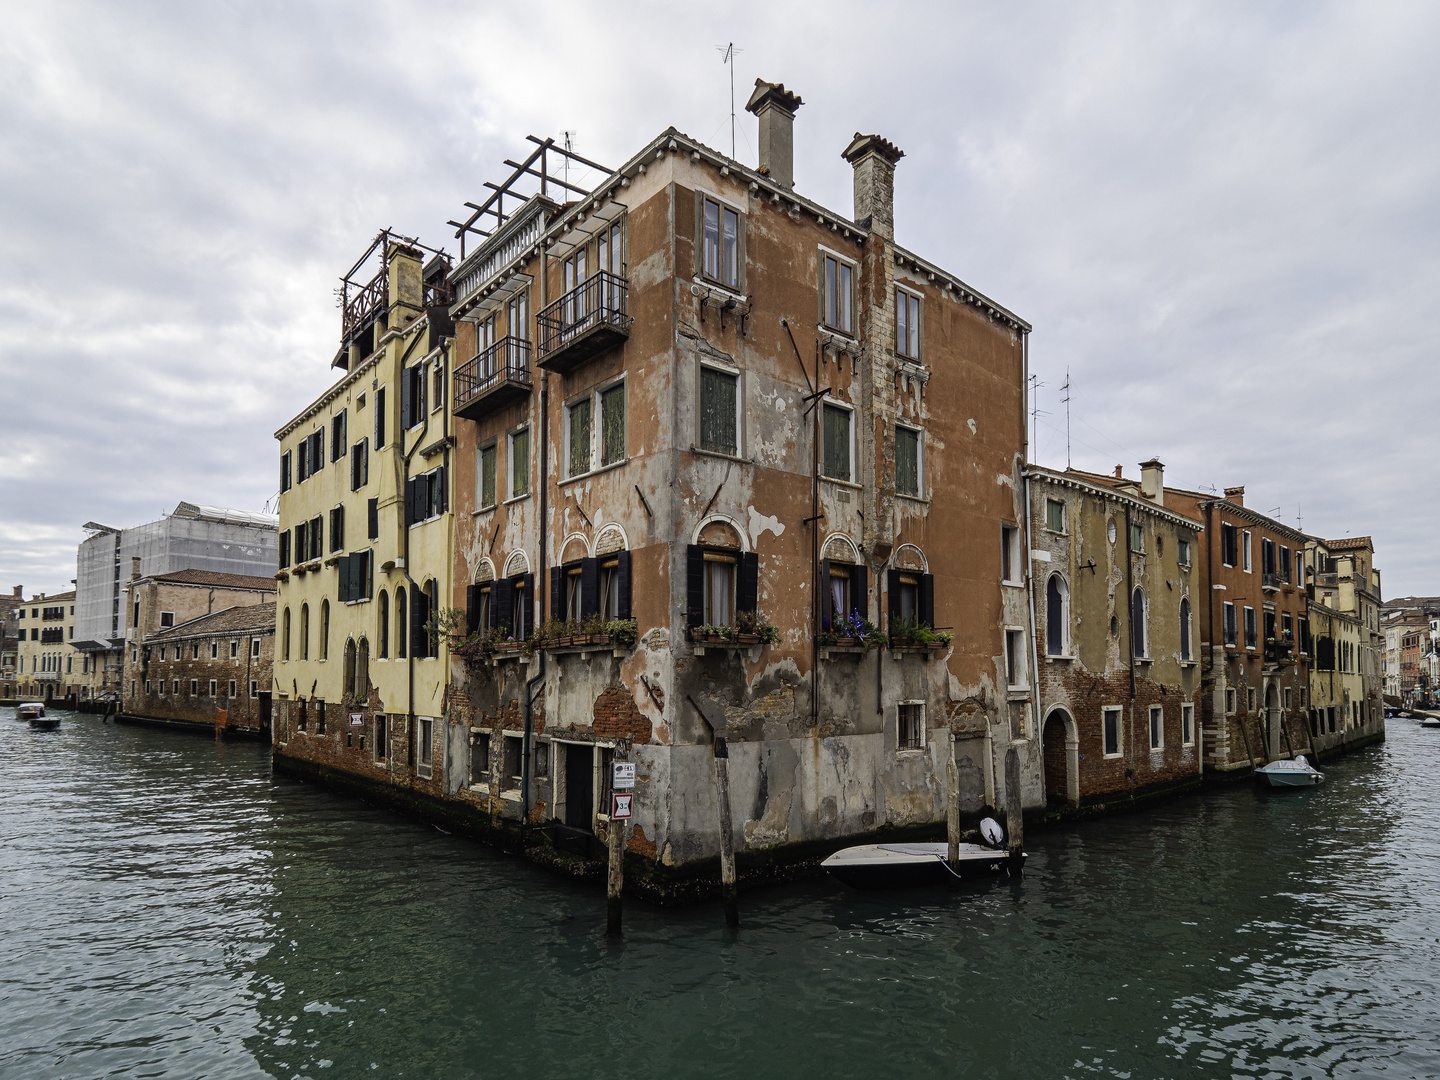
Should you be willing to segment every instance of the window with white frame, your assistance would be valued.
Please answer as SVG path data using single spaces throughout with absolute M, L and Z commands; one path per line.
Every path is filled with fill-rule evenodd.
M 1181 539 L 1177 541 L 1177 562 L 1180 567 L 1187 568 L 1191 566 L 1191 545 L 1189 540 L 1185 539 Z
M 1242 569 L 1246 572 L 1252 572 L 1252 533 L 1249 529 L 1241 531 L 1241 549 Z
M 1143 588 L 1137 587 L 1132 591 L 1131 607 L 1132 655 L 1137 658 L 1148 658 L 1147 603 Z
M 234 699 L 237 695 L 237 680 L 232 679 L 228 681 L 228 686 L 227 695 L 230 699 Z
M 702 235 L 700 272 L 703 276 L 737 291 L 740 287 L 741 243 L 741 215 L 737 210 L 707 196 L 701 196 L 701 223 Z
M 920 750 L 924 748 L 924 703 L 919 701 L 906 701 L 899 704 L 897 710 L 897 750 Z
M 1234 646 L 1238 645 L 1238 627 L 1235 604 L 1227 601 L 1223 603 L 1223 616 L 1222 620 L 1223 634 L 1223 641 L 1225 645 Z
M 1005 634 L 1005 659 L 1007 684 L 1012 689 L 1023 689 L 1026 685 L 1026 668 L 1024 652 L 1024 632 L 1020 629 L 1006 629 Z
M 1246 605 L 1243 610 L 1244 619 L 1245 648 L 1250 649 L 1256 648 L 1258 635 L 1255 608 Z
M 249 681 L 249 697 L 255 698 L 259 695 L 258 685 L 258 681 L 253 679 Z
M 1103 755 L 1108 758 L 1118 757 L 1122 754 L 1121 731 L 1122 708 L 1118 707 L 1103 707 L 1102 712 L 1102 719 Z
M 427 717 L 417 717 L 416 722 L 416 752 L 417 770 L 422 777 L 431 777 L 433 769 L 433 747 L 434 719 Z
M 1154 751 L 1164 749 L 1163 707 L 1159 705 L 1151 705 L 1149 709 L 1149 729 L 1150 749 Z
M 920 296 L 900 287 L 896 287 L 896 353 L 901 356 L 918 362 L 922 360 L 922 304 Z
M 251 638 L 250 654 L 252 658 L 257 658 L 260 656 L 261 648 L 261 638 Z
M 1185 702 L 1181 707 L 1182 735 L 1182 746 L 1193 746 L 1195 741 L 1194 716 L 1194 704 Z
M 230 652 L 229 654 L 232 659 L 238 658 L 239 652 L 239 641 L 238 640 L 232 640 L 230 644 Z
M 1052 532 L 1064 534 L 1066 530 L 1066 522 L 1065 505 L 1062 500 L 1046 499 L 1046 529 Z
M 700 422 L 699 445 L 703 450 L 734 456 L 738 454 L 740 383 L 739 374 L 703 363 L 700 369 Z
M 1060 573 L 1052 573 L 1047 581 L 1046 590 L 1046 655 L 1058 657 L 1067 655 L 1070 612 L 1069 607 L 1068 584 Z
M 1017 526 L 1001 525 L 1002 582 L 1018 584 L 1023 582 L 1020 540 L 1020 531 Z
M 822 323 L 827 327 L 848 334 L 853 334 L 853 290 L 854 268 L 852 263 L 822 249 L 821 302 Z
M 896 493 L 919 498 L 923 491 L 923 435 L 920 429 L 897 423 L 895 449 L 896 471 Z
M 828 402 L 824 405 L 822 418 L 823 432 L 822 474 L 827 478 L 850 482 L 853 478 L 853 421 L 852 410 L 848 407 Z

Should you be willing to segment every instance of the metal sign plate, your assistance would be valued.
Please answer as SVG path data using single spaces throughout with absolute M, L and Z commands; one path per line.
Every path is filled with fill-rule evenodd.
M 613 762 L 612 785 L 613 790 L 622 790 L 633 789 L 635 785 L 636 767 L 635 762 Z
M 613 793 L 612 798 L 612 807 L 610 815 L 612 820 L 621 820 L 630 818 L 632 814 L 633 794 Z

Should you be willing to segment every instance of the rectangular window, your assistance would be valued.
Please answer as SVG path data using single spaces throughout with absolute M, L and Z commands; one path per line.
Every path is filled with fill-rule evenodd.
M 234 659 L 238 658 L 239 650 L 239 640 L 233 640 L 230 644 L 230 650 L 229 652 L 230 658 Z
M 1121 709 L 1117 707 L 1106 707 L 1102 710 L 1103 723 L 1104 757 L 1119 757 L 1121 752 Z
M 386 398 L 386 387 L 380 387 L 375 392 L 374 447 L 378 450 L 383 448 L 386 444 L 385 406 Z
M 1257 694 L 1255 688 L 1251 687 L 1247 687 L 1246 693 L 1248 710 L 1254 712 L 1256 705 L 1256 700 Z
M 1145 538 L 1143 524 L 1132 522 L 1130 526 L 1130 551 L 1133 553 L 1139 553 L 1143 554 L 1145 550 Z
M 1024 634 L 1022 630 L 1006 630 L 1005 635 L 1006 653 L 1005 657 L 1007 682 L 1011 689 L 1023 688 L 1026 684 L 1026 670 L 1024 644 Z
M 740 232 L 738 211 L 705 197 L 703 204 L 702 274 L 734 290 L 739 288 L 739 254 Z
M 906 702 L 898 705 L 897 724 L 897 750 L 920 750 L 924 746 L 923 723 L 923 703 L 915 702 Z
M 175 617 L 173 612 L 168 612 L 162 611 L 160 614 L 160 628 L 172 627 L 175 625 Z
M 1242 530 L 1242 542 L 1241 546 L 1242 568 L 1246 572 L 1252 572 L 1252 535 L 1251 530 Z
M 286 451 L 281 455 L 280 489 L 282 493 L 288 491 L 291 486 L 291 451 Z
M 1290 548 L 1282 545 L 1279 549 L 1279 573 L 1283 582 L 1289 583 L 1291 577 L 1292 563 L 1292 553 Z
M 1179 566 L 1188 568 L 1191 564 L 1191 556 L 1190 541 L 1181 539 L 1177 543 L 1177 561 Z
M 310 536 L 310 559 L 315 560 L 322 558 L 323 554 L 323 518 L 318 515 L 311 519 L 309 532 Z
M 1227 688 L 1225 692 L 1225 710 L 1227 715 L 1235 714 L 1237 707 L 1237 692 L 1235 688 Z
M 1235 526 L 1229 523 L 1221 522 L 1221 530 L 1222 562 L 1224 566 L 1233 567 L 1238 564 L 1238 551 L 1237 530 Z
M 249 683 L 249 697 L 254 698 L 258 697 L 258 681 L 252 679 Z
M 208 696 L 212 698 L 216 697 L 217 685 L 217 680 L 211 679 L 208 683 Z
M 1283 689 L 1283 705 L 1286 710 L 1291 709 L 1292 697 L 1292 692 L 1290 686 Z
M 1020 576 L 1020 568 L 1021 564 L 1019 542 L 1020 532 L 1017 526 L 1001 526 L 1002 553 L 1002 581 L 1014 583 L 1022 580 Z
M 590 471 L 591 455 L 591 399 L 587 397 L 574 402 L 568 409 L 568 445 L 567 476 L 577 476 Z
M 237 681 L 232 679 L 228 681 L 228 689 L 227 694 L 230 699 L 234 699 L 237 694 Z
M 1275 575 L 1278 571 L 1277 547 L 1274 541 L 1267 537 L 1261 537 L 1262 573 L 1269 575 Z
M 330 459 L 333 463 L 345 455 L 347 444 L 347 410 L 343 409 L 331 419 L 331 436 Z
M 330 552 L 334 552 L 344 549 L 344 505 L 333 507 L 329 514 L 330 520 L 329 524 L 330 532 Z
M 433 718 L 419 717 L 416 721 L 416 749 L 418 770 L 421 776 L 430 777 L 433 764 L 433 740 L 434 722 Z
M 291 533 L 289 529 L 282 531 L 279 535 L 279 568 L 283 569 L 289 567 L 291 560 Z
M 502 745 L 502 761 L 501 786 L 502 790 L 516 791 L 520 789 L 522 781 L 523 738 L 505 735 Z
M 1226 601 L 1223 605 L 1223 639 L 1225 645 L 1234 646 L 1238 644 L 1238 631 L 1235 604 Z
M 853 333 L 853 268 L 851 264 L 825 253 L 822 258 L 823 263 L 822 302 L 822 317 L 825 325 L 847 334 Z
M 477 480 L 476 500 L 478 509 L 487 509 L 493 507 L 496 502 L 497 474 L 497 447 L 492 443 L 476 450 L 477 462 L 476 468 Z
M 920 497 L 922 488 L 922 439 L 920 430 L 898 425 L 896 431 L 896 491 L 900 494 Z
M 379 539 L 378 504 L 378 497 L 367 499 L 367 538 L 372 540 Z
M 1181 705 L 1182 735 L 1182 745 L 1187 747 L 1193 745 L 1195 741 L 1194 722 L 1194 705 L 1187 703 Z
M 1250 650 L 1257 646 L 1257 623 L 1255 609 L 1249 606 L 1244 606 L 1244 621 L 1245 647 Z
M 431 407 L 432 411 L 441 409 L 445 402 L 445 393 L 446 383 L 444 365 L 442 361 L 436 360 L 432 369 L 432 397 Z
M 257 658 L 260 656 L 261 644 L 261 638 L 252 638 L 251 641 L 250 654 L 252 658 Z
M 388 754 L 388 717 L 383 714 L 376 714 L 373 721 L 373 748 L 375 761 L 386 761 Z
M 827 477 L 849 482 L 852 478 L 851 410 L 826 403 L 823 409 L 823 474 Z
M 218 659 L 219 655 L 219 642 L 211 642 L 210 647 L 210 657 L 213 659 Z
M 368 483 L 368 454 L 369 444 L 367 439 L 362 439 L 351 447 L 351 468 L 350 489 L 354 491 L 359 490 Z
M 472 786 L 487 785 L 490 781 L 491 766 L 490 759 L 490 734 L 472 730 L 470 747 L 469 782 Z
M 530 435 L 528 427 L 512 433 L 509 437 L 510 497 L 514 498 L 527 494 L 529 490 L 530 462 Z
M 738 452 L 738 376 L 707 366 L 701 366 L 700 448 L 710 451 L 735 456 Z
M 1066 524 L 1065 505 L 1061 500 L 1047 499 L 1046 504 L 1046 526 L 1049 531 L 1063 534 L 1066 530 Z
M 704 623 L 713 626 L 727 626 L 732 623 L 735 606 L 736 564 L 734 557 L 706 552 L 704 556 Z
M 603 391 L 600 395 L 601 450 L 601 465 L 606 466 L 621 461 L 626 455 L 626 426 L 625 385 L 623 381 Z
M 921 360 L 921 298 L 897 287 L 896 292 L 896 351 L 898 355 L 917 361 Z
M 1164 749 L 1163 707 L 1158 705 L 1149 707 L 1149 727 L 1150 747 L 1151 751 Z

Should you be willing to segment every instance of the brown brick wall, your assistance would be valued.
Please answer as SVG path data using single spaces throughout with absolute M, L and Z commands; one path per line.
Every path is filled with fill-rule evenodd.
M 213 724 L 217 707 L 228 708 L 228 726 L 258 730 L 262 725 L 259 693 L 271 691 L 274 636 L 270 631 L 243 630 L 206 637 L 197 642 L 185 641 L 143 647 L 150 657 L 130 672 L 136 687 L 132 696 L 126 683 L 125 710 L 141 716 Z M 258 637 L 261 641 L 260 657 L 250 657 L 251 639 Z M 236 682 L 236 697 L 229 699 L 228 686 L 231 679 Z M 230 658 L 230 642 L 238 641 L 238 657 Z M 216 680 L 216 696 L 209 696 L 209 681 Z M 257 682 L 256 696 L 249 695 L 250 680 Z M 213 659 L 210 654 L 212 642 L 218 647 L 219 656 Z M 199 658 L 192 657 L 192 644 L 199 644 Z M 181 660 L 173 659 L 177 645 L 181 651 Z M 196 693 L 190 693 L 191 679 L 196 681 Z M 179 694 L 173 692 L 176 680 L 180 683 Z M 159 692 L 163 680 L 165 693 Z

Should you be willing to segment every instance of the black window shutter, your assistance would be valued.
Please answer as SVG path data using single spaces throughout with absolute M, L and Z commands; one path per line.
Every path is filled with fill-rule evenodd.
M 291 535 L 289 530 L 285 530 L 279 534 L 279 567 L 283 569 L 289 566 L 290 560 L 290 543 Z
M 556 566 L 550 569 L 550 618 L 557 620 L 564 617 L 564 571 L 562 567 Z
M 582 619 L 598 613 L 599 607 L 599 560 L 594 558 L 583 558 L 581 562 L 580 589 L 580 612 Z
M 756 611 L 758 607 L 758 553 L 742 553 L 739 560 L 737 575 L 737 594 L 736 605 L 737 611 Z
M 868 568 L 864 565 L 857 565 L 852 568 L 851 575 L 851 601 L 852 607 L 860 612 L 862 618 L 868 619 L 869 608 L 868 603 Z
M 514 596 L 514 586 L 510 580 L 498 580 L 492 589 L 491 614 L 492 626 L 510 630 L 513 620 Z
M 345 548 L 344 517 L 344 506 L 336 507 L 336 519 L 332 526 L 332 550 Z
M 281 456 L 280 488 L 281 492 L 287 491 L 290 486 L 291 457 L 288 451 Z
M 935 624 L 934 605 L 934 575 L 926 574 L 921 576 L 920 597 L 920 621 L 933 628 Z
M 405 506 L 405 522 L 407 526 L 413 524 L 415 519 L 414 510 L 416 481 L 414 478 L 406 479 L 405 486 L 404 502 Z
M 478 626 L 479 607 L 478 602 L 479 586 L 472 584 L 466 587 L 466 623 L 467 633 L 474 633 Z
M 337 565 L 338 599 L 343 603 L 352 598 L 349 594 L 350 584 L 350 556 L 341 556 Z
M 533 573 L 526 573 L 522 578 L 525 593 L 517 599 L 517 605 L 522 638 L 528 638 L 530 631 L 533 627 L 535 592 L 535 578 Z
M 833 602 L 830 581 L 830 560 L 822 560 L 820 566 L 820 625 L 822 631 L 833 630 Z
M 402 431 L 412 425 L 412 396 L 411 373 L 409 369 L 402 371 L 401 384 L 401 427 Z
M 618 593 L 617 613 L 619 619 L 626 620 L 631 619 L 631 564 L 629 551 L 619 551 L 614 585 Z
M 415 589 L 411 605 L 411 655 L 416 658 L 423 658 L 429 656 L 427 637 L 424 627 L 429 615 L 427 598 L 422 590 Z
M 378 523 L 378 498 L 370 498 L 367 504 L 367 539 L 378 539 L 379 534 Z
M 362 439 L 359 444 L 361 452 L 361 473 L 360 482 L 362 486 L 368 484 L 368 451 L 369 447 L 368 440 Z
M 373 551 L 368 550 L 363 553 L 364 564 L 363 599 L 373 599 L 373 580 L 374 560 Z
M 687 572 L 686 576 L 687 596 L 686 623 L 687 627 L 695 627 L 701 625 L 704 617 L 704 568 L 703 549 L 697 545 L 687 545 Z
M 316 432 L 312 437 L 313 441 L 312 448 L 312 471 L 317 472 L 321 471 L 324 467 L 325 461 L 323 442 L 323 432 Z
M 447 466 L 441 466 L 434 474 L 433 483 L 438 483 L 439 487 L 438 498 L 438 511 L 443 513 L 448 511 Z
M 385 403 L 386 393 L 385 388 L 381 387 L 375 391 L 375 430 L 374 443 L 377 449 L 383 448 L 385 444 Z
M 892 624 L 901 617 L 901 588 L 900 575 L 898 571 L 891 569 L 886 572 L 888 619 Z

